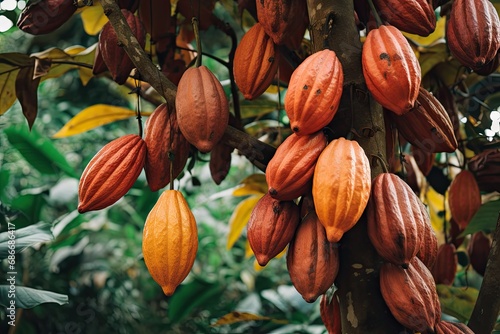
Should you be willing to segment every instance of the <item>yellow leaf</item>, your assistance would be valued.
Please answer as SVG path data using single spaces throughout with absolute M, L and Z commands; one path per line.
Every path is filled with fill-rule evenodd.
M 108 21 L 108 19 L 104 13 L 103 8 L 99 3 L 99 5 L 89 6 L 81 13 L 81 17 L 83 24 L 84 29 L 87 34 L 92 35 L 97 35 Z
M 271 318 L 265 316 L 261 316 L 250 313 L 233 311 L 234 312 L 232 312 L 221 317 L 211 326 L 218 326 L 231 324 L 239 322 L 252 321 L 272 320 L 271 319 Z
M 240 236 L 244 228 L 247 224 L 250 217 L 252 211 L 258 201 L 262 196 L 254 195 L 240 202 L 236 207 L 230 219 L 229 224 L 229 231 L 227 243 L 227 250 L 231 249 Z
M 249 176 L 240 182 L 240 186 L 236 188 L 233 192 L 233 196 L 261 195 L 265 194 L 268 190 L 265 174 L 258 173 L 260 174 L 253 174 Z
M 288 246 L 286 247 L 277 255 L 276 256 L 275 258 L 277 259 L 282 257 L 286 254 Z
M 402 33 L 413 42 L 419 46 L 424 47 L 432 46 L 432 45 L 445 37 L 445 29 L 446 21 L 445 17 L 441 17 L 436 23 L 436 29 L 429 35 L 425 37 L 413 34 L 406 33 Z
M 261 266 L 255 258 L 254 260 L 254 270 L 258 272 L 261 271 L 265 268 L 265 266 Z
M 444 211 L 444 196 L 440 194 L 431 187 L 429 186 L 425 197 L 427 204 L 429 208 L 430 218 L 433 229 L 438 233 L 442 233 L 444 226 L 444 217 L 439 213 Z
M 0 63 L 0 115 L 4 114 L 14 103 L 17 99 L 15 91 L 15 83 L 17 76 L 19 72 L 19 67 L 4 63 Z
M 254 255 L 254 253 L 252 249 L 248 240 L 247 238 L 245 246 L 245 258 L 247 259 Z

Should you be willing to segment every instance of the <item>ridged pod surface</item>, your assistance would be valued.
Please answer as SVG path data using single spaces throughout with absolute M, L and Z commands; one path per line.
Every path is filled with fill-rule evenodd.
M 342 66 L 334 51 L 325 49 L 312 54 L 308 57 L 296 68 L 291 77 L 285 99 L 285 109 L 290 121 L 290 127 L 297 135 L 307 135 L 318 131 L 330 123 L 337 111 L 342 93 L 343 89 L 343 73 Z
M 284 250 L 293 237 L 296 229 L 300 221 L 300 211 L 298 206 L 292 201 L 280 201 L 273 199 L 267 192 L 257 203 L 252 211 L 247 227 L 247 238 L 259 265 L 264 266 L 274 257 Z
M 433 276 L 436 283 L 437 284 L 452 285 L 456 275 L 457 269 L 458 260 L 455 246 L 451 243 L 447 243 L 440 245 L 437 254 L 437 258 L 431 270 Z
M 328 143 L 326 137 L 321 131 L 313 134 L 304 136 L 298 136 L 293 133 L 278 147 L 272 159 L 270 160 L 266 169 L 266 178 L 269 188 L 269 192 L 272 197 L 279 200 L 292 200 L 302 195 L 310 188 L 315 165 L 319 156 Z
M 436 24 L 436 17 L 432 6 L 429 0 L 406 0 L 404 3 L 399 0 L 375 0 L 374 2 L 382 19 L 399 29 L 408 33 L 415 34 L 422 36 L 427 36 L 435 30 Z
M 399 30 L 393 26 L 380 26 L 379 28 L 371 30 L 368 34 L 363 46 L 362 55 L 362 59 L 363 73 L 368 89 L 376 101 L 389 110 L 399 115 L 407 113 L 414 107 L 419 91 L 421 80 L 421 71 L 419 63 L 407 40 Z
M 35 35 L 49 34 L 61 26 L 71 18 L 76 11 L 77 7 L 74 1 L 60 0 L 46 0 L 42 1 L 32 1 L 24 8 L 19 17 L 16 25 L 23 31 L 30 34 Z
M 412 260 L 408 269 L 404 269 L 390 263 L 385 263 L 381 266 L 380 275 L 380 286 L 382 295 L 392 314 L 398 322 L 409 329 L 420 332 L 433 332 L 436 323 L 440 321 L 441 312 L 441 308 L 437 293 L 435 283 L 429 270 L 416 256 Z
M 438 241 L 435 233 L 432 227 L 428 213 L 423 204 L 421 206 L 422 213 L 426 216 L 425 222 L 426 223 L 419 227 L 422 229 L 418 231 L 418 233 L 420 240 L 420 244 L 419 249 L 416 255 L 422 262 L 427 268 L 431 269 L 436 261 L 437 257 L 438 247 Z
M 320 304 L 320 315 L 323 322 L 327 330 L 328 334 L 341 334 L 341 318 L 340 307 L 339 302 L 337 298 L 337 290 L 333 295 L 330 301 L 326 293 L 321 297 Z
M 421 203 L 419 199 L 408 185 L 400 178 L 396 175 L 391 173 L 382 173 L 373 179 L 371 190 L 371 194 L 367 208 L 367 229 L 369 238 L 379 255 L 388 262 L 407 268 L 411 260 L 417 253 L 420 247 L 421 236 L 417 233 L 422 229 L 421 225 L 426 224 L 426 218 L 420 208 Z
M 291 280 L 294 286 L 306 302 L 311 303 L 315 301 L 319 296 L 325 293 L 333 285 L 339 269 L 339 258 L 338 249 L 335 244 L 328 242 L 325 230 L 317 216 L 314 212 L 310 212 L 302 221 L 298 227 L 293 238 L 290 243 L 287 253 L 287 266 Z
M 235 52 L 233 65 L 234 79 L 238 87 L 246 99 L 251 100 L 261 95 L 270 85 L 276 74 L 278 69 L 279 57 L 278 49 L 273 41 L 265 32 L 260 23 L 257 23 L 245 33 L 237 47 Z
M 470 262 L 475 271 L 481 275 L 484 276 L 489 254 L 490 254 L 491 247 L 492 241 L 481 231 L 480 231 L 473 234 L 467 248 L 468 253 Z
M 500 173 L 498 172 L 500 169 L 500 149 L 487 149 L 471 158 L 468 163 L 468 168 L 474 175 L 481 191 L 490 192 L 496 191 L 500 192 Z
M 144 140 L 147 147 L 147 155 L 145 165 L 145 172 L 148 185 L 152 191 L 156 191 L 164 187 L 171 182 L 171 176 L 174 180 L 181 173 L 188 159 L 190 147 L 189 144 L 182 134 L 178 126 L 176 116 L 174 112 L 168 110 L 167 104 L 160 104 L 147 120 Z
M 319 157 L 314 170 L 312 191 L 314 203 L 317 214 L 327 233 L 328 240 L 334 243 L 339 241 L 345 232 L 352 228 L 359 219 L 365 209 L 370 195 L 371 181 L 370 165 L 364 151 L 358 143 L 344 138 L 339 138 L 330 142 Z
M 436 324 L 435 330 L 435 334 L 474 334 L 474 332 L 466 325 L 462 323 L 455 323 L 441 320 L 441 321 Z
M 210 152 L 216 143 L 220 141 L 228 125 L 229 115 L 229 108 L 227 99 L 222 86 L 213 73 L 206 66 L 187 68 L 178 85 L 175 102 L 179 127 L 186 139 L 200 151 L 204 153 Z
M 143 139 L 137 135 L 129 134 L 114 140 L 104 146 L 91 160 L 86 167 L 81 176 L 79 186 L 79 197 L 78 212 L 83 213 L 88 211 L 99 210 L 105 208 L 113 204 L 126 194 L 132 186 L 141 172 L 145 162 L 146 152 L 146 145 Z
M 453 56 L 462 64 L 474 70 L 479 69 L 494 59 L 500 46 L 500 21 L 496 10 L 492 3 L 488 0 L 454 0 L 447 24 L 446 32 L 447 44 Z
M 451 215 L 457 223 L 462 229 L 466 228 L 472 218 L 480 208 L 481 204 L 481 196 L 479 188 L 473 174 L 467 170 L 463 170 L 457 174 L 451 183 L 448 192 L 448 202 Z
M 176 190 L 165 190 L 161 195 L 156 203 L 148 215 L 144 226 L 142 248 L 145 264 L 154 280 L 161 286 L 165 295 L 170 296 L 188 275 L 194 263 L 198 247 L 198 236 L 195 218 L 192 213 L 182 193 Z

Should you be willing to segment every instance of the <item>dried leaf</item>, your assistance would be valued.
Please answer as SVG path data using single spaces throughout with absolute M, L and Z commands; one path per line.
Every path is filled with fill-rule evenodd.
M 231 324 L 239 322 L 252 321 L 272 320 L 271 319 L 271 318 L 250 313 L 233 311 L 234 312 L 232 312 L 221 317 L 211 326 L 218 326 Z
M 40 77 L 34 78 L 34 67 L 22 67 L 18 73 L 16 80 L 15 87 L 16 91 L 16 95 L 21 105 L 23 113 L 28 123 L 30 131 L 36 118 L 38 109 L 37 89 L 40 81 Z

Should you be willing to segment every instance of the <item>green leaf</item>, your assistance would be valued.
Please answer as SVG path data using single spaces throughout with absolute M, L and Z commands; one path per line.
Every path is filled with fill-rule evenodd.
M 490 232 L 495 230 L 498 217 L 500 210 L 500 200 L 495 200 L 483 204 L 467 226 L 465 230 L 461 233 L 459 237 L 460 237 L 480 231 Z
M 15 218 L 15 223 L 18 228 L 27 226 L 37 222 L 40 220 L 40 215 L 42 207 L 47 203 L 44 195 L 43 197 L 43 189 L 36 189 L 37 192 L 18 196 L 12 200 L 11 208 L 22 212 L 22 215 L 18 215 L 16 219 Z
M 16 254 L 35 244 L 52 240 L 53 236 L 51 232 L 51 224 L 41 222 L 30 226 L 18 229 L 14 229 L 7 232 L 0 233 L 0 258 L 6 258 L 9 254 L 9 241 L 12 240 L 11 244 L 14 247 Z
M 68 304 L 68 296 L 44 290 L 39 290 L 31 288 L 20 286 L 15 286 L 15 307 L 20 308 L 29 309 L 44 303 L 56 303 L 60 305 Z M 10 301 L 11 299 L 9 295 L 11 286 L 7 285 L 0 285 L 0 304 L 6 307 L 10 306 Z
M 453 287 L 439 284 L 436 286 L 443 312 L 456 318 L 462 322 L 467 322 L 471 316 L 479 291 L 471 287 L 466 288 L 460 287 Z
M 6 193 L 6 189 L 9 183 L 10 175 L 10 171 L 6 169 L 2 169 L 1 171 L 0 169 L 0 202 L 5 201 L 4 197 Z

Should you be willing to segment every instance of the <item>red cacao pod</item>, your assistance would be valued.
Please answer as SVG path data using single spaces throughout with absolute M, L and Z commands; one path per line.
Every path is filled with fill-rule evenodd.
M 307 135 L 318 131 L 329 124 L 337 111 L 342 93 L 343 87 L 343 72 L 341 64 L 334 51 L 325 49 L 312 54 L 306 58 L 295 70 L 292 75 L 285 98 L 285 109 L 290 121 L 291 128 L 297 135 Z
M 434 163 L 436 153 L 430 153 L 423 150 L 419 147 L 413 145 L 412 144 L 410 148 L 412 154 L 419 169 L 422 173 L 426 177 L 430 172 Z
M 77 9 L 74 1 L 60 0 L 43 0 L 39 1 L 33 1 L 27 6 L 22 11 L 17 22 L 17 26 L 23 31 L 30 34 L 35 35 L 47 34 L 52 32 L 61 26 L 71 18 Z
M 159 0 L 149 0 L 145 1 L 140 1 L 138 13 L 139 17 L 143 23 L 145 31 L 150 34 L 152 41 L 157 42 L 166 38 L 169 37 L 169 31 L 172 35 L 175 31 L 171 31 L 171 4 L 169 1 Z
M 296 229 L 300 221 L 300 211 L 297 205 L 292 201 L 280 201 L 273 199 L 267 192 L 257 203 L 252 212 L 247 227 L 247 234 L 248 240 L 258 262 L 263 267 L 274 257 L 284 250 L 293 237 Z
M 214 182 L 218 185 L 225 179 L 230 170 L 232 157 L 233 147 L 229 146 L 222 142 L 215 145 L 210 154 L 209 168 L 211 176 Z
M 490 192 L 496 191 L 500 192 L 500 149 L 488 149 L 476 155 L 469 160 L 468 164 L 469 170 L 473 173 L 481 191 Z
M 114 140 L 106 145 L 93 157 L 84 170 L 80 179 L 79 188 L 79 198 L 78 211 L 82 213 L 90 211 L 103 209 L 113 204 L 126 194 L 133 185 L 143 168 L 146 156 L 146 145 L 143 139 L 137 135 L 129 134 Z
M 472 218 L 480 208 L 481 204 L 481 196 L 479 188 L 473 174 L 467 170 L 463 170 L 457 174 L 451 183 L 448 192 L 448 202 L 451 215 L 453 218 L 462 229 L 466 228 Z
M 497 52 L 496 56 L 490 62 L 486 64 L 481 67 L 475 69 L 475 72 L 480 75 L 487 76 L 493 73 L 499 68 L 500 64 L 500 52 Z
M 470 262 L 475 271 L 482 276 L 484 276 L 485 271 L 487 263 L 491 248 L 491 240 L 482 232 L 480 231 L 473 234 L 467 248 L 467 251 L 469 256 Z
M 427 36 L 435 30 L 436 26 L 436 17 L 432 6 L 429 0 L 414 0 L 406 1 L 403 3 L 398 0 L 375 0 L 374 3 L 378 9 L 378 12 L 381 18 L 397 28 L 408 33 L 415 34 L 422 36 Z
M 305 216 L 295 232 L 295 235 L 291 241 L 287 253 L 287 266 L 291 280 L 294 286 L 306 302 L 311 303 L 315 301 L 319 296 L 325 293 L 333 284 L 338 272 L 339 266 L 339 258 L 338 249 L 335 244 L 328 242 L 325 229 L 314 212 L 311 212 Z
M 431 270 L 433 276 L 436 284 L 452 285 L 453 281 L 454 281 L 457 269 L 458 260 L 454 244 L 447 243 L 441 245 L 438 250 L 436 262 L 435 263 Z
M 461 323 L 457 323 L 445 321 L 442 320 L 436 324 L 435 330 L 434 334 L 474 334 L 474 332 L 468 327 L 465 324 Z
M 438 248 L 438 241 L 435 233 L 430 222 L 430 218 L 424 205 L 419 206 L 426 218 L 425 220 L 425 224 L 421 225 L 418 233 L 420 240 L 420 246 L 416 256 L 420 259 L 425 266 L 430 269 L 434 266 L 437 258 Z
M 304 194 L 311 186 L 314 169 L 317 159 L 327 144 L 326 136 L 321 131 L 313 134 L 305 136 L 298 136 L 293 133 L 279 146 L 271 160 L 270 160 L 266 169 L 266 178 L 270 194 L 273 198 L 281 200 L 292 200 Z
M 419 93 L 419 89 L 421 81 L 421 71 L 419 63 L 411 47 L 406 39 L 398 29 L 392 26 L 382 26 L 369 32 L 363 46 L 362 55 L 362 60 L 363 72 L 367 87 L 374 99 L 384 107 L 399 115 L 407 113 L 414 107 Z
M 337 290 L 333 295 L 330 301 L 326 293 L 321 297 L 320 304 L 320 315 L 323 322 L 327 330 L 328 334 L 341 334 L 341 318 L 340 307 L 339 302 L 337 298 Z
M 92 70 L 93 75 L 99 75 L 109 70 L 103 60 L 99 45 L 99 42 L 96 46 L 93 65 Z
M 228 125 L 229 117 L 229 109 L 228 102 L 221 84 L 212 72 L 206 66 L 200 66 L 187 69 L 179 83 L 176 96 L 176 106 L 178 122 L 181 131 L 188 141 L 200 151 L 204 153 L 210 152 L 214 146 L 220 141 Z

